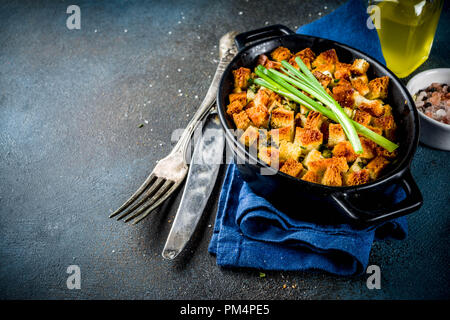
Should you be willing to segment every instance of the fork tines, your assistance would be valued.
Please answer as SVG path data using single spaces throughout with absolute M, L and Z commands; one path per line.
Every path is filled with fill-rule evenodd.
M 167 199 L 178 186 L 174 181 L 159 177 L 156 176 L 152 173 L 129 199 L 113 213 L 108 217 L 112 218 L 122 213 L 116 220 L 120 220 L 127 217 L 123 222 L 128 222 L 136 218 L 133 224 L 140 222 L 143 219 Z

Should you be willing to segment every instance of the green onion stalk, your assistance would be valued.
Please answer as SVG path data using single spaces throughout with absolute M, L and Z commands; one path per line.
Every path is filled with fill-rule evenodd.
M 293 67 L 285 61 L 282 62 L 285 74 L 272 69 L 267 69 L 261 65 L 256 68 L 255 72 L 259 77 L 254 82 L 283 96 L 290 100 L 300 104 L 311 110 L 318 112 L 330 119 L 341 124 L 355 152 L 361 154 L 363 151 L 357 132 L 381 146 L 390 152 L 394 151 L 399 146 L 384 137 L 374 132 L 348 117 L 339 105 L 325 90 L 315 77 L 297 56 L 296 61 L 303 73 Z M 306 92 L 318 100 L 312 99 L 296 88 L 298 88 Z

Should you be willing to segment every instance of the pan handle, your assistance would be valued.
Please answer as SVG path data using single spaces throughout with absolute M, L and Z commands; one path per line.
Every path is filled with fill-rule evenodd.
M 250 31 L 238 34 L 235 38 L 235 42 L 239 51 L 241 50 L 248 44 L 255 41 L 260 40 L 286 35 L 295 34 L 292 30 L 285 26 L 280 24 L 276 24 L 278 25 L 273 25 Z
M 331 195 L 331 196 L 340 209 L 349 217 L 363 224 L 372 224 L 385 221 L 408 214 L 419 209 L 423 203 L 423 197 L 417 185 L 412 176 L 409 167 L 401 175 L 399 179 L 399 184 L 407 196 L 401 201 L 385 207 L 373 210 L 362 210 L 353 205 L 351 200 L 352 196 L 352 192 L 338 192 Z

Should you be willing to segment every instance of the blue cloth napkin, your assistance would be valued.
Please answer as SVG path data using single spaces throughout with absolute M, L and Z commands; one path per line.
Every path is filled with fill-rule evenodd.
M 227 170 L 219 200 L 216 221 L 208 251 L 215 256 L 220 267 L 241 267 L 265 270 L 320 270 L 339 275 L 351 275 L 363 273 L 367 266 L 373 241 L 380 239 L 404 239 L 407 234 L 407 224 L 405 216 L 375 227 L 358 230 L 347 224 L 331 225 L 321 225 L 296 219 L 278 210 L 267 200 L 255 194 L 240 176 L 236 166 L 232 162 Z M 375 30 L 370 30 L 365 27 L 367 18 L 364 8 L 358 0 L 350 0 L 349 2 L 323 18 L 300 28 L 297 32 L 331 39 L 350 45 L 370 54 L 379 61 L 384 62 Z M 400 188 L 385 191 L 396 201 L 404 200 L 405 192 Z M 339 28 L 329 28 L 331 24 Z

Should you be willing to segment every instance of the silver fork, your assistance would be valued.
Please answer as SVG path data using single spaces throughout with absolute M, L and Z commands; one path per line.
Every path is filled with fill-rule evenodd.
M 133 224 L 140 222 L 167 199 L 180 185 L 186 176 L 188 169 L 188 165 L 186 159 L 186 153 L 193 133 L 198 125 L 209 112 L 215 103 L 216 95 L 220 80 L 225 69 L 237 52 L 237 49 L 234 44 L 234 38 L 238 32 L 230 32 L 221 37 L 219 45 L 220 55 L 220 60 L 211 84 L 204 99 L 175 146 L 168 156 L 158 161 L 157 165 L 139 188 L 126 202 L 110 215 L 110 218 L 118 216 L 117 221 L 125 218 L 123 222 L 128 222 L 134 219 Z

